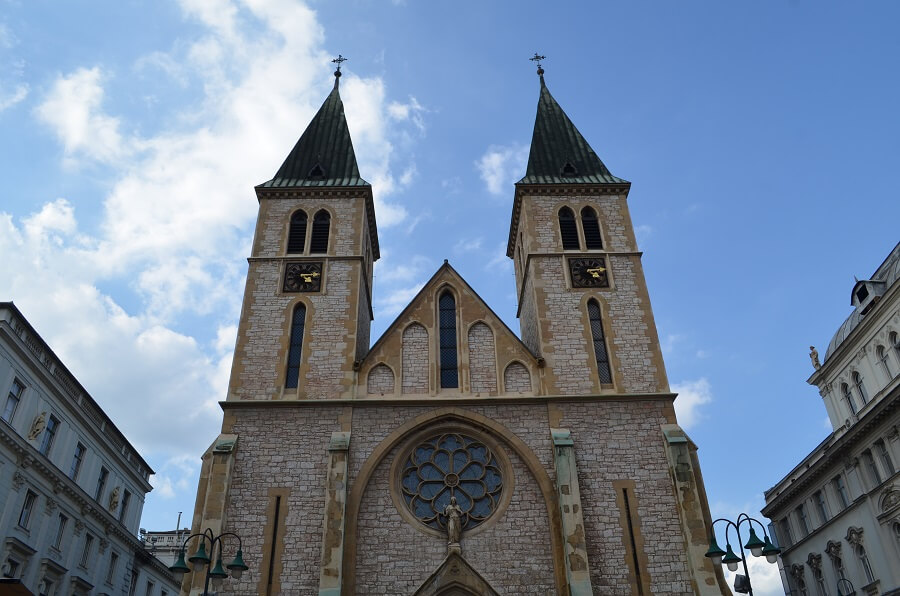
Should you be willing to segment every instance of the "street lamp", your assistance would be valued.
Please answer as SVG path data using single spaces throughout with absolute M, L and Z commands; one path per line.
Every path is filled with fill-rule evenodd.
M 735 581 L 735 591 L 742 593 L 753 594 L 744 549 L 749 550 L 754 557 L 765 556 L 768 563 L 775 563 L 781 551 L 770 540 L 762 523 L 742 512 L 735 522 L 722 518 L 715 520 L 710 529 L 710 546 L 705 556 L 709 558 L 714 565 L 725 563 L 728 569 L 733 572 L 737 571 L 739 562 L 743 564 L 744 576 L 737 575 Z M 726 550 L 722 550 L 717 544 L 715 536 L 715 525 L 719 522 L 726 522 Z M 732 548 L 729 537 L 729 532 L 731 528 L 735 530 L 740 551 L 740 557 L 736 555 Z M 742 542 L 740 526 L 746 523 L 749 527 L 749 537 L 746 544 Z M 764 540 L 759 540 L 752 523 L 757 523 L 764 533 Z
M 228 574 L 222 564 L 223 537 L 231 536 L 238 540 L 238 547 L 235 558 L 226 566 L 233 578 L 239 579 L 244 571 L 248 569 L 242 558 L 242 544 L 239 536 L 230 532 L 224 532 L 216 536 L 210 528 L 201 533 L 192 534 L 184 540 L 175 564 L 169 568 L 177 582 L 181 582 L 183 575 L 189 572 L 200 572 L 206 566 L 206 571 L 203 596 L 208 596 L 210 581 L 217 590 L 222 580 L 227 578 Z M 190 568 L 185 561 L 185 550 L 188 542 L 195 537 L 201 538 L 197 551 L 187 559 L 191 566 Z M 212 561 L 211 556 L 216 554 L 216 544 L 218 544 L 218 555 L 215 566 L 211 566 Z M 209 541 L 209 555 L 206 554 L 206 541 Z

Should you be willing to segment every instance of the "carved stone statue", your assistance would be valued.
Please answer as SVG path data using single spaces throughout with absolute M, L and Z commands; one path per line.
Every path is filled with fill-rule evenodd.
M 810 346 L 810 354 L 809 354 L 813 367 L 817 370 L 821 368 L 821 363 L 820 363 L 818 351 L 816 350 L 814 346 Z
M 47 412 L 43 411 L 35 418 L 33 422 L 27 438 L 31 440 L 38 438 L 45 428 L 47 423 Z
M 443 513 L 447 518 L 448 543 L 454 544 L 459 542 L 461 533 L 461 516 L 463 512 L 457 503 L 456 497 L 451 497 L 450 503 L 445 508 Z
M 120 487 L 115 487 L 110 495 L 108 508 L 110 512 L 114 513 L 117 509 L 119 504 Z

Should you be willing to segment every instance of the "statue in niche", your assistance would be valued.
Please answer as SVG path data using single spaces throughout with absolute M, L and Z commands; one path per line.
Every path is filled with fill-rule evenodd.
M 34 440 L 43 432 L 46 427 L 47 421 L 47 412 L 43 411 L 34 419 L 28 436 L 28 440 Z
M 450 503 L 445 508 L 443 513 L 447 518 L 447 524 L 448 542 L 451 544 L 456 544 L 459 542 L 461 533 L 461 517 L 463 512 L 457 503 L 456 497 L 451 497 Z
M 120 487 L 116 486 L 110 495 L 108 508 L 110 512 L 114 513 L 117 509 L 119 504 Z
M 820 363 L 818 351 L 816 350 L 814 346 L 810 346 L 810 351 L 809 355 L 812 364 L 815 370 L 821 369 L 821 363 Z

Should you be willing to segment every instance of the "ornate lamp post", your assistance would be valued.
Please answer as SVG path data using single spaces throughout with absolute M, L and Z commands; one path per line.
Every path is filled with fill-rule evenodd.
M 238 547 L 235 558 L 226 566 L 233 578 L 239 579 L 244 571 L 248 569 L 242 558 L 242 544 L 239 536 L 230 532 L 224 532 L 216 536 L 210 528 L 201 533 L 192 534 L 185 539 L 180 549 L 178 558 L 174 565 L 169 568 L 175 577 L 176 581 L 180 582 L 184 574 L 193 571 L 185 562 L 185 550 L 188 542 L 195 537 L 200 537 L 201 541 L 196 552 L 188 558 L 194 572 L 199 572 L 206 566 L 206 572 L 203 596 L 208 596 L 211 579 L 215 588 L 218 589 L 219 584 L 229 576 L 223 567 L 222 552 L 224 544 L 223 538 L 227 536 L 234 537 L 238 542 Z M 211 557 L 216 553 L 216 544 L 218 544 L 218 555 L 215 566 L 211 566 L 212 561 Z M 206 546 L 207 540 L 209 544 L 209 555 L 207 555 Z
M 715 520 L 710 529 L 710 546 L 705 556 L 711 559 L 714 565 L 725 563 L 730 571 L 737 571 L 739 562 L 743 564 L 744 576 L 737 575 L 735 582 L 735 591 L 742 593 L 753 594 L 744 549 L 749 550 L 752 555 L 757 557 L 764 556 L 769 563 L 775 563 L 781 550 L 772 544 L 762 523 L 742 512 L 735 522 L 722 518 Z M 719 522 L 726 522 L 726 550 L 722 550 L 717 544 L 715 536 L 715 525 Z M 732 548 L 729 537 L 729 531 L 734 528 L 740 550 L 740 558 L 736 555 Z M 742 544 L 741 531 L 740 527 L 746 523 L 749 527 L 749 537 L 746 544 Z M 758 524 L 764 535 L 764 540 L 759 539 L 753 527 L 753 523 Z

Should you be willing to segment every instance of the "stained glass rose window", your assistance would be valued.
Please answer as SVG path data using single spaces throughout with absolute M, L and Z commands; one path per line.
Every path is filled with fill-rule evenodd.
M 427 526 L 440 531 L 446 528 L 447 519 L 443 512 L 454 496 L 463 513 L 461 519 L 461 530 L 472 529 L 483 522 L 497 509 L 503 488 L 501 468 L 493 453 L 483 442 L 460 433 L 446 433 L 425 441 L 414 448 L 403 465 L 400 483 L 402 496 L 413 515 Z

